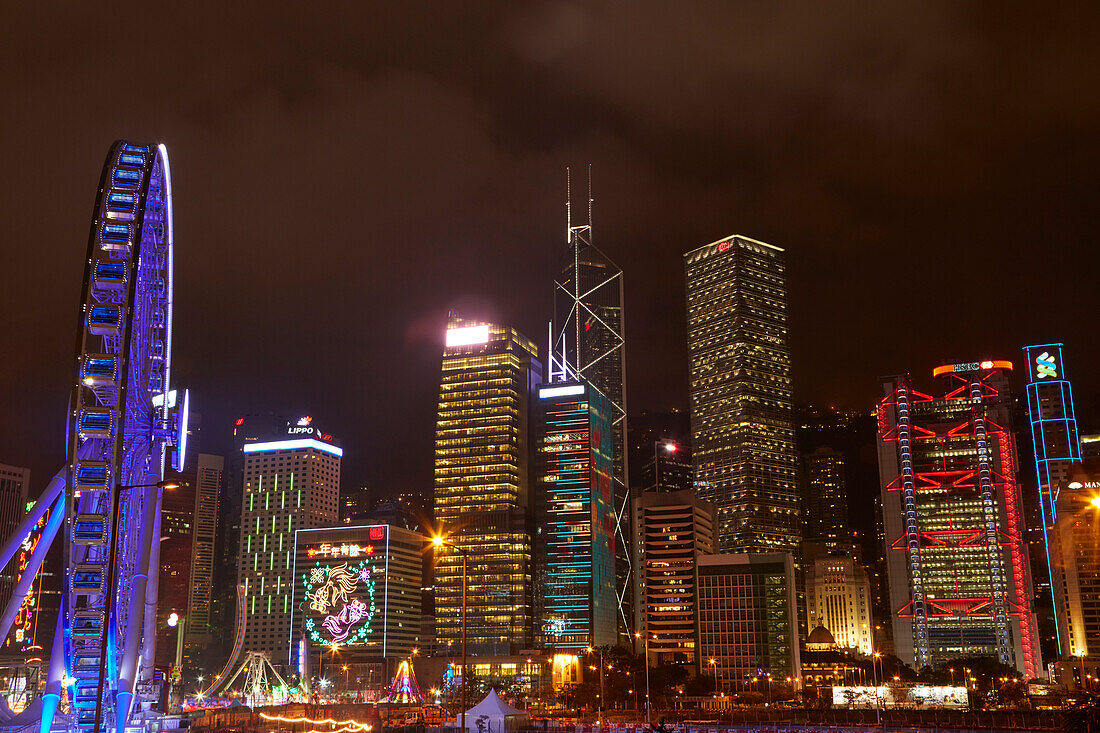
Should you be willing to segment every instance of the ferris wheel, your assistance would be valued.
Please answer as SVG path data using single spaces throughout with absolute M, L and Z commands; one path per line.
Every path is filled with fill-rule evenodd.
M 107 728 L 122 732 L 141 706 L 156 695 L 152 687 L 159 554 L 160 506 L 166 468 L 182 469 L 187 429 L 187 394 L 177 401 L 170 390 L 172 342 L 173 262 L 171 180 L 166 147 L 117 142 L 111 147 L 102 171 L 92 218 L 81 297 L 66 440 L 66 462 L 0 552 L 1 568 L 34 530 L 41 534 L 0 620 L 0 638 L 6 635 L 53 540 L 61 539 L 64 562 L 62 599 L 41 706 L 41 731 L 51 730 L 64 687 L 69 697 L 69 731 L 86 733 Z

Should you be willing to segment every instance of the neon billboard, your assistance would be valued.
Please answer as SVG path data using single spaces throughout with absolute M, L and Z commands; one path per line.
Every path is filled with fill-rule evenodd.
M 306 635 L 312 643 L 328 646 L 345 646 L 366 645 L 372 641 L 373 623 L 377 609 L 375 595 L 377 578 L 384 578 L 384 570 L 374 566 L 373 548 L 367 547 L 359 560 L 349 559 L 339 562 L 327 559 L 318 559 L 300 575 L 304 600 L 304 627 Z M 308 552 L 312 556 L 320 554 L 310 548 Z

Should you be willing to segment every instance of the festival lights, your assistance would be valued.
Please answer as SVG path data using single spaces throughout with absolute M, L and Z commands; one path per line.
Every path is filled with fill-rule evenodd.
M 305 619 L 305 628 L 311 641 L 331 647 L 342 645 L 365 643 L 372 633 L 372 621 L 377 609 L 375 601 L 375 576 L 378 572 L 368 557 L 354 564 L 344 562 L 337 565 L 322 565 L 320 561 L 302 576 L 305 600 L 313 614 Z M 323 616 L 318 623 L 316 615 Z

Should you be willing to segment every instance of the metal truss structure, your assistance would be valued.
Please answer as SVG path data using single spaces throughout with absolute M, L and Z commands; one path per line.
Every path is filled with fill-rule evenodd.
M 623 275 L 621 269 L 593 244 L 591 178 L 589 166 L 588 223 L 576 226 L 572 224 L 568 168 L 567 173 L 567 231 L 568 255 L 561 272 L 555 280 L 554 301 L 554 320 L 551 326 L 551 352 L 549 359 L 551 377 L 584 380 L 607 398 L 611 405 L 611 414 L 616 524 L 616 588 L 618 599 L 621 643 L 632 643 L 637 599 L 631 502 L 626 457 L 627 435 L 625 377 L 625 340 L 623 320 Z

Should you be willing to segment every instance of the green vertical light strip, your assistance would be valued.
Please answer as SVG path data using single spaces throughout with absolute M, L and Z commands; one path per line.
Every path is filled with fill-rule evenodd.
M 271 613 L 271 603 L 272 597 L 268 595 L 267 600 L 267 609 L 266 613 L 269 614 Z
M 270 493 L 264 493 L 264 505 L 265 503 L 264 510 L 266 511 L 270 510 Z
M 273 567 L 273 557 L 274 553 L 273 552 L 269 552 L 269 570 L 274 568 Z
M 255 496 L 250 489 L 249 494 L 249 512 L 254 511 L 254 500 Z
M 264 591 L 265 583 L 265 579 L 262 575 L 260 578 L 260 582 L 259 595 L 263 595 Z
M 254 554 L 253 557 L 253 570 L 254 572 L 258 571 L 258 554 Z
M 280 509 L 285 509 L 285 504 L 286 494 L 285 490 L 280 493 Z
M 276 529 L 276 518 L 273 514 L 272 518 L 272 522 L 271 531 L 273 533 L 275 533 Z
M 258 515 L 256 518 L 255 516 L 255 526 L 254 531 L 258 534 L 260 531 L 259 523 L 260 519 Z
M 246 553 L 249 554 L 251 553 L 251 535 L 246 535 Z
M 285 614 L 289 612 L 289 597 L 285 595 L 283 597 L 283 613 Z
M 286 564 L 285 566 L 289 571 L 290 567 L 290 552 L 286 552 Z
M 262 546 L 261 551 L 267 551 L 267 543 L 268 537 L 265 533 L 263 536 Z
M 279 546 L 278 550 L 281 552 L 284 548 L 283 549 L 284 536 L 281 532 L 279 535 Z
M 255 596 L 254 594 L 251 598 L 251 602 L 250 615 L 254 615 L 255 613 Z

